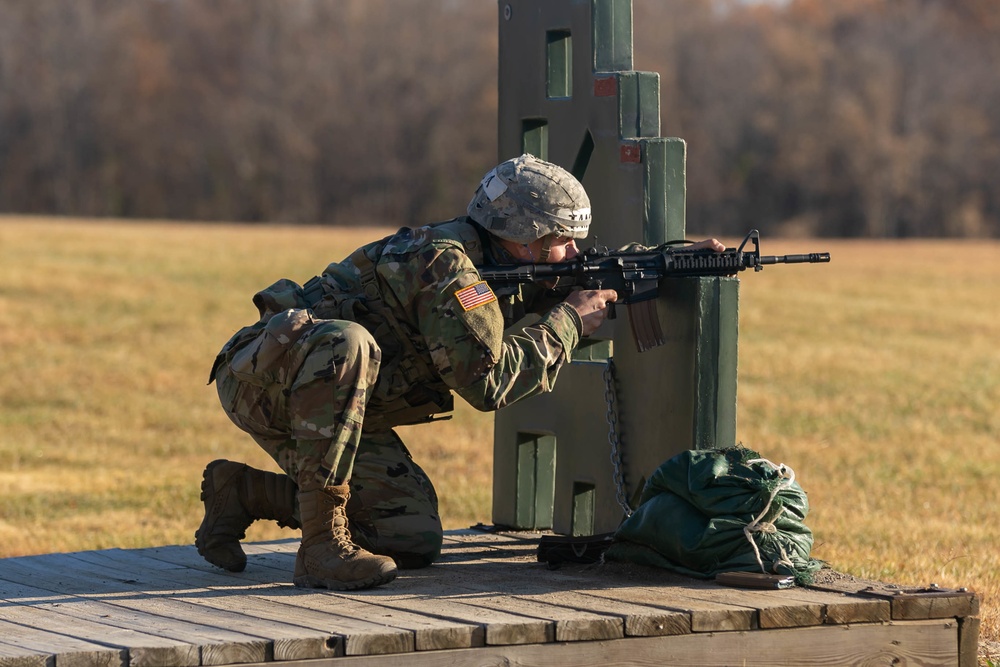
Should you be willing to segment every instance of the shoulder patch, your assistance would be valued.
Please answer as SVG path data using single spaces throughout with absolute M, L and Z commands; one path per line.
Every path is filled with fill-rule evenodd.
M 487 304 L 497 301 L 496 297 L 488 285 L 485 281 L 480 281 L 457 291 L 455 296 L 459 304 L 466 312 Z

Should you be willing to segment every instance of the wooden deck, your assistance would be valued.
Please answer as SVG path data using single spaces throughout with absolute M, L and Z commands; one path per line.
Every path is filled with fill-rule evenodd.
M 567 565 L 553 570 L 535 560 L 537 534 L 497 534 L 472 530 L 448 533 L 442 561 L 429 569 L 403 572 L 395 582 L 377 589 L 351 593 L 300 590 L 289 584 L 298 540 L 248 544 L 249 564 L 245 573 L 229 574 L 206 564 L 191 546 L 54 554 L 0 560 L 0 666 L 184 666 L 287 662 L 332 667 L 510 665 L 555 667 L 587 665 L 976 665 L 978 596 L 964 591 L 907 591 L 831 573 L 821 575 L 818 587 L 763 591 L 729 588 L 645 568 L 617 565 Z

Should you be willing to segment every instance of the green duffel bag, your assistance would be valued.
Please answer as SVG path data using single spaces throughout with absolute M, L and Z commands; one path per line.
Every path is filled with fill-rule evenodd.
M 773 464 L 748 448 L 735 447 L 726 449 L 686 451 L 663 463 L 646 482 L 637 508 L 620 526 L 604 557 L 606 561 L 630 562 L 661 567 L 690 576 L 709 578 L 723 572 L 742 571 L 793 576 L 797 583 L 807 583 L 823 563 L 809 558 L 814 536 L 803 522 L 809 510 L 807 497 L 788 466 Z

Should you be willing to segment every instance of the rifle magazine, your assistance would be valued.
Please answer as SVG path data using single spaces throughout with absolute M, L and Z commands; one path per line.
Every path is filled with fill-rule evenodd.
M 633 338 L 639 353 L 663 345 L 666 341 L 659 320 L 657 309 L 657 303 L 655 299 L 651 299 L 627 305 L 629 320 Z

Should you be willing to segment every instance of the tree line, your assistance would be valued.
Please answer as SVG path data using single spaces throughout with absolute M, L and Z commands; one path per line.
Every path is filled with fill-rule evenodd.
M 98 216 L 305 223 L 414 225 L 460 213 L 481 173 L 496 160 L 497 4 L 492 0 L 141 0 L 8 0 L 0 4 L 0 211 Z M 662 133 L 688 140 L 689 228 L 732 235 L 754 226 L 789 234 L 879 237 L 1000 235 L 1000 79 L 992 71 L 1000 53 L 1000 19 L 991 0 L 798 0 L 748 5 L 730 0 L 633 0 L 635 68 L 661 73 Z

